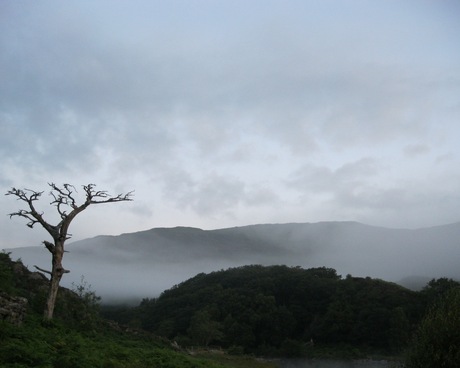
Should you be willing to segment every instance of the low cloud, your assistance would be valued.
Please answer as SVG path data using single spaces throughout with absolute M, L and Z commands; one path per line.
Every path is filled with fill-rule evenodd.
M 298 221 L 330 218 L 375 219 L 398 201 L 408 207 L 401 217 L 412 216 L 411 224 L 442 218 L 453 222 L 459 217 L 454 205 L 460 204 L 450 184 L 458 182 L 458 126 L 460 85 L 458 75 L 458 9 L 450 4 L 407 2 L 403 4 L 383 3 L 341 4 L 305 1 L 286 4 L 254 2 L 175 4 L 137 0 L 132 4 L 106 2 L 59 4 L 45 0 L 26 7 L 20 1 L 0 5 L 0 67 L 3 72 L 0 85 L 0 180 L 4 193 L 10 185 L 40 188 L 49 181 L 81 184 L 92 182 L 107 190 L 136 190 L 140 207 L 134 207 L 153 225 L 171 224 L 177 220 L 205 227 L 230 225 L 248 221 Z M 431 210 L 417 204 L 441 202 Z M 400 223 L 398 214 L 391 211 L 392 225 Z M 269 205 L 277 206 L 276 216 L 266 209 Z M 305 202 L 313 209 L 307 214 Z
M 414 157 L 422 155 L 427 154 L 430 152 L 430 148 L 428 145 L 424 144 L 413 144 L 406 146 L 404 149 L 404 154 L 409 157 Z

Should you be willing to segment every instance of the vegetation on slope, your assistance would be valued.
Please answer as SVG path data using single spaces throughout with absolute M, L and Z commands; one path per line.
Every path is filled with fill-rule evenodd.
M 456 368 L 460 366 L 460 287 L 453 287 L 438 299 L 430 309 L 418 327 L 413 343 L 407 355 L 406 364 L 406 368 Z
M 272 366 L 270 362 L 254 360 L 240 354 L 249 353 L 266 356 L 334 358 L 341 357 L 356 358 L 371 354 L 399 354 L 410 344 L 407 357 L 407 367 L 437 366 L 458 367 L 460 317 L 459 283 L 449 279 L 432 280 L 421 292 L 413 292 L 395 284 L 369 278 L 339 277 L 333 269 L 324 268 L 304 269 L 297 267 L 275 266 L 247 266 L 205 274 L 200 274 L 166 291 L 158 299 L 146 299 L 136 308 L 104 308 L 104 315 L 131 325 L 130 329 L 100 318 L 97 296 L 83 284 L 76 287 L 76 292 L 61 288 L 56 309 L 56 320 L 44 323 L 41 312 L 46 296 L 47 281 L 42 275 L 28 271 L 20 262 L 12 262 L 4 252 L 0 257 L 0 290 L 10 295 L 28 298 L 28 310 L 23 323 L 18 327 L 6 321 L 0 321 L 0 367 L 11 367 L 239 367 L 243 368 Z M 223 348 L 228 354 L 202 349 L 210 346 Z M 433 363 L 427 366 L 427 356 L 432 358 Z
M 99 317 L 97 309 L 97 298 L 93 292 L 80 286 L 76 288 L 77 293 L 61 288 L 59 292 L 55 320 L 43 322 L 42 310 L 46 295 L 47 281 L 37 273 L 31 273 L 19 262 L 12 262 L 7 254 L 0 252 L 0 290 L 12 296 L 26 297 L 29 302 L 26 316 L 22 324 L 17 326 L 5 321 L 0 321 L 0 366 L 15 368 L 27 367 L 60 368 L 142 368 L 165 367 L 169 368 L 190 367 L 237 367 L 246 368 L 250 367 L 267 368 L 271 364 L 245 359 L 221 361 L 210 354 L 202 357 L 195 357 L 172 348 L 170 341 L 139 330 L 133 331 L 126 330 L 113 323 L 105 321 Z
M 258 355 L 291 357 L 310 356 L 323 357 L 332 354 L 351 357 L 361 357 L 368 353 L 399 354 L 406 348 L 415 329 L 430 303 L 446 290 L 459 284 L 451 280 L 443 279 L 431 282 L 422 292 L 414 292 L 395 284 L 376 279 L 338 276 L 335 270 L 327 268 L 303 269 L 299 267 L 275 266 L 266 267 L 253 265 L 205 274 L 200 274 L 164 292 L 156 299 L 144 299 L 136 309 L 115 310 L 106 309 L 104 314 L 136 325 L 160 335 L 176 341 L 183 346 L 220 346 L 232 352 L 254 353 Z

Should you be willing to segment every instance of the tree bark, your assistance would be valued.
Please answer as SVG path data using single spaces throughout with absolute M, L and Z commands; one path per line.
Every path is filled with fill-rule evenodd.
M 57 295 L 59 288 L 60 281 L 64 273 L 68 273 L 70 271 L 65 270 L 62 265 L 62 260 L 64 252 L 64 243 L 60 241 L 56 241 L 53 249 L 52 256 L 52 267 L 51 276 L 48 295 L 44 311 L 44 320 L 50 320 L 53 318 Z

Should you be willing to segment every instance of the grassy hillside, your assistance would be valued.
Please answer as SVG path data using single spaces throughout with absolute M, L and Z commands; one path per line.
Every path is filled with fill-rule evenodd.
M 55 321 L 44 324 L 41 317 L 46 290 L 46 280 L 37 273 L 31 273 L 19 262 L 12 262 L 7 254 L 0 252 L 0 290 L 11 296 L 27 297 L 28 302 L 26 315 L 22 323 L 18 326 L 6 321 L 0 321 L 0 367 L 19 367 L 93 368 L 109 368 L 196 367 L 254 367 L 265 368 L 272 366 L 268 363 L 242 357 L 223 360 L 221 354 L 206 353 L 194 356 L 172 347 L 170 341 L 140 330 L 127 329 L 99 317 L 95 295 L 89 290 L 79 287 L 76 294 L 66 289 L 60 289 Z

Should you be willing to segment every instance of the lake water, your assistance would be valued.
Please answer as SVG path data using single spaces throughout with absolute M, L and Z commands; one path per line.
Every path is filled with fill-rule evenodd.
M 282 368 L 395 368 L 400 365 L 396 362 L 383 361 L 367 360 L 346 361 L 326 360 L 310 360 L 300 359 L 298 360 L 287 360 L 279 362 L 279 367 Z

